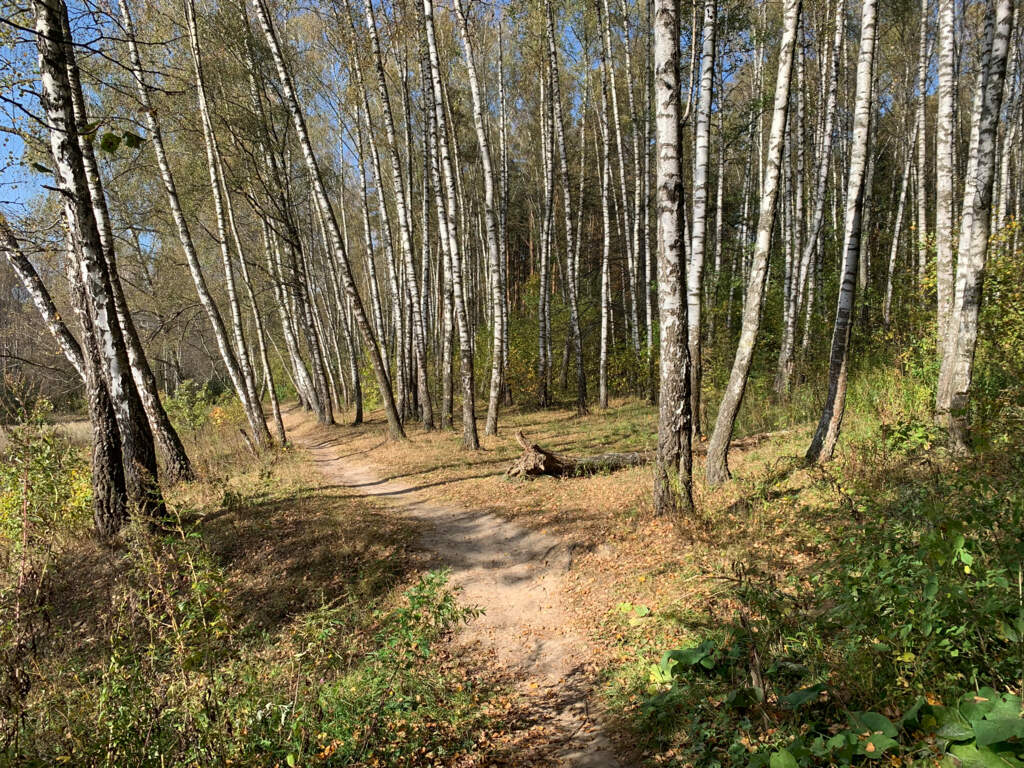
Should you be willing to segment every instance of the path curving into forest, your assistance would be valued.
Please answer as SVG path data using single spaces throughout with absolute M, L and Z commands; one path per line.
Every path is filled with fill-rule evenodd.
M 440 566 L 450 568 L 452 584 L 460 589 L 462 602 L 485 611 L 462 630 L 456 641 L 464 647 L 480 646 L 493 651 L 499 662 L 514 671 L 519 689 L 536 721 L 550 733 L 550 758 L 558 764 L 578 768 L 623 768 L 624 764 L 615 755 L 600 720 L 587 664 L 594 655 L 586 640 L 571 628 L 563 597 L 563 579 L 572 566 L 572 549 L 553 537 L 523 527 L 495 515 L 430 498 L 429 492 L 400 481 L 382 478 L 358 456 L 346 452 L 336 433 L 315 424 L 312 416 L 292 407 L 283 416 L 291 441 L 310 455 L 310 461 L 327 481 L 357 491 L 420 526 L 420 544 Z

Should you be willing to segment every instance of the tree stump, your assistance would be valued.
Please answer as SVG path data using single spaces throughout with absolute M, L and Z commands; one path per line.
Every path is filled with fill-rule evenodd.
M 528 440 L 521 430 L 516 432 L 516 439 L 523 449 L 522 455 L 507 469 L 507 477 L 525 478 L 545 475 L 555 477 L 579 477 L 647 464 L 653 460 L 653 454 L 646 452 L 608 453 L 579 457 L 561 455 L 547 450 Z

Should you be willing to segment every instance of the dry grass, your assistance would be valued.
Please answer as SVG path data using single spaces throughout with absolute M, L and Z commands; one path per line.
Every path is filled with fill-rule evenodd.
M 481 436 L 482 451 L 472 453 L 461 448 L 459 432 L 426 431 L 411 425 L 408 442 L 388 441 L 382 414 L 373 412 L 364 425 L 328 428 L 343 454 L 373 467 L 382 477 L 402 480 L 441 499 L 496 513 L 531 528 L 542 530 L 574 545 L 573 567 L 567 578 L 578 626 L 599 642 L 599 651 L 610 660 L 623 659 L 656 642 L 662 648 L 684 646 L 698 628 L 733 616 L 738 608 L 725 585 L 741 576 L 777 579 L 787 574 L 805 572 L 823 556 L 830 529 L 844 520 L 840 494 L 821 470 L 804 468 L 799 458 L 811 433 L 809 426 L 777 435 L 766 441 L 749 440 L 734 448 L 731 459 L 734 481 L 712 491 L 703 485 L 703 446 L 698 447 L 694 471 L 699 514 L 678 524 L 653 514 L 651 469 L 646 466 L 593 477 L 512 481 L 504 473 L 520 450 L 512 435 L 521 428 L 531 440 L 558 452 L 581 455 L 609 451 L 655 448 L 656 411 L 637 400 L 618 400 L 608 410 L 579 417 L 569 410 L 525 411 L 511 408 L 503 413 L 498 437 Z M 663 621 L 624 623 L 616 606 L 622 603 L 646 606 Z

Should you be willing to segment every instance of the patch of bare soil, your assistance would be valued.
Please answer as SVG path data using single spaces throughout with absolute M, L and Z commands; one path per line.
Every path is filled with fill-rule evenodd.
M 592 768 L 611 768 L 625 764 L 616 757 L 596 705 L 594 649 L 572 626 L 564 588 L 577 548 L 545 533 L 525 527 L 494 514 L 446 500 L 441 503 L 428 487 L 418 487 L 397 479 L 385 480 L 366 463 L 360 451 L 352 452 L 337 432 L 317 427 L 310 417 L 295 407 L 286 413 L 285 422 L 292 442 L 307 451 L 314 465 L 328 482 L 362 493 L 420 527 L 419 544 L 428 552 L 434 566 L 450 568 L 452 583 L 460 589 L 463 601 L 484 611 L 456 639 L 460 650 L 481 660 L 485 656 L 512 673 L 535 729 L 546 733 L 545 746 L 517 765 L 554 764 Z

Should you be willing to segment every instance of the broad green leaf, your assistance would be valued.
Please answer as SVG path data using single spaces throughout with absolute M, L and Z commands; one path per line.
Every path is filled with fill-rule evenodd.
M 891 738 L 895 738 L 899 731 L 894 724 L 885 716 L 875 712 L 856 712 L 851 715 L 851 722 L 857 730 L 870 730 L 872 733 L 879 732 Z
M 795 757 L 787 750 L 783 749 L 772 754 L 769 763 L 769 768 L 798 768 L 798 764 Z
M 826 686 L 822 684 L 818 684 L 810 687 L 800 689 L 782 698 L 782 700 L 790 709 L 795 710 L 807 703 L 817 699 L 820 693 L 826 690 Z
M 968 741 L 974 737 L 974 731 L 970 726 L 957 721 L 950 721 L 941 726 L 936 732 L 936 735 L 949 741 L 956 742 Z
M 1024 720 L 1017 718 L 1000 718 L 996 719 L 986 719 L 972 722 L 977 746 L 982 747 L 1016 738 L 1024 738 Z

